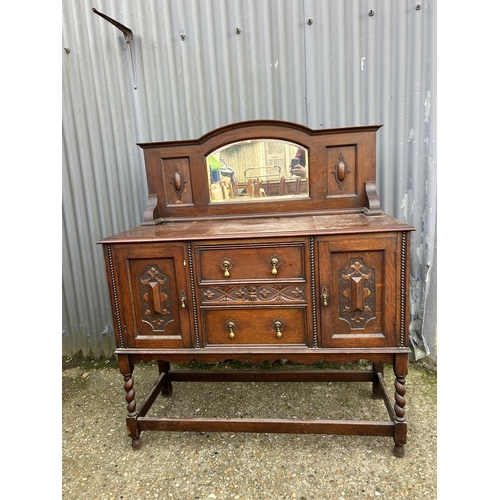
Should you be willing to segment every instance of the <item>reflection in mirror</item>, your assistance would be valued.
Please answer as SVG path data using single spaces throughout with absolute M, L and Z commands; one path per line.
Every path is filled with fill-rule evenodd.
M 309 196 L 308 172 L 308 155 L 306 150 L 299 145 L 289 142 L 269 139 L 242 141 L 227 145 L 213 152 L 207 156 L 207 170 L 211 202 L 239 202 L 294 199 Z

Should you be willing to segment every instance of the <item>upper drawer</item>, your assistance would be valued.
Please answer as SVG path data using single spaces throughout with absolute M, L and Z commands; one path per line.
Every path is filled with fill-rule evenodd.
M 306 280 L 305 274 L 306 240 L 293 240 L 257 242 L 236 242 L 212 244 L 196 244 L 196 256 L 199 283 L 215 281 L 281 280 Z

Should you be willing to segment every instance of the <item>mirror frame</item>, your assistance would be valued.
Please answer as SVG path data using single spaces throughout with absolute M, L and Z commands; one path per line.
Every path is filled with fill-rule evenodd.
M 309 197 L 308 158 L 308 149 L 292 141 L 264 137 L 259 139 L 245 139 L 224 145 L 209 153 L 205 159 L 206 165 L 210 204 L 229 203 L 244 203 L 278 201 L 291 201 Z
M 149 195 L 142 225 L 155 225 L 170 221 L 190 221 L 201 218 L 216 220 L 255 217 L 271 217 L 287 215 L 350 212 L 380 213 L 379 199 L 376 190 L 376 134 L 381 125 L 373 125 L 314 130 L 300 124 L 275 120 L 253 120 L 229 124 L 213 130 L 197 139 L 141 143 L 137 144 L 143 149 Z M 241 203 L 210 203 L 206 158 L 213 152 L 229 144 L 245 140 L 253 140 L 262 138 L 286 141 L 297 145 L 308 151 L 308 197 L 298 197 L 291 203 L 283 203 L 280 197 L 270 198 L 265 202 Z

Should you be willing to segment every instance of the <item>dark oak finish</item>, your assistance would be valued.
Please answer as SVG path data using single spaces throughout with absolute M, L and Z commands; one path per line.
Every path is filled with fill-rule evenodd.
M 134 449 L 140 446 L 140 433 L 147 430 L 182 431 L 280 432 L 392 436 L 395 454 L 403 457 L 406 440 L 405 381 L 408 369 L 408 306 L 410 226 L 382 213 L 375 185 L 376 126 L 314 131 L 297 124 L 267 120 L 238 123 L 218 129 L 197 140 L 143 144 L 150 197 L 141 226 L 102 240 L 114 320 L 119 367 L 125 382 L 128 432 Z M 372 384 L 374 397 L 382 400 L 388 411 L 387 422 L 319 420 L 153 418 L 146 415 L 158 395 L 172 396 L 173 384 L 187 381 L 259 381 L 263 382 L 316 381 L 366 382 Z M 237 199 L 237 184 L 230 190 L 235 199 L 219 203 L 209 199 L 215 185 L 207 173 L 207 156 L 220 147 L 252 139 L 269 139 L 292 142 L 308 152 L 308 170 L 306 179 L 283 178 L 279 181 L 257 181 L 262 198 Z M 292 372 L 248 371 L 231 372 L 171 370 L 170 363 L 213 363 L 229 359 L 256 364 L 284 359 L 304 364 L 319 362 L 346 363 L 362 359 L 372 361 L 372 370 L 299 370 Z M 133 374 L 135 363 L 158 360 L 159 376 L 145 400 L 136 402 Z M 394 396 L 390 395 L 384 380 L 384 364 L 392 364 L 395 373 Z M 265 199 L 276 190 L 278 197 Z

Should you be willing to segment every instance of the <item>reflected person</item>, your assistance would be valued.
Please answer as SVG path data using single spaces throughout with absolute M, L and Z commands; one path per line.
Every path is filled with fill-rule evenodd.
M 305 152 L 302 148 L 298 148 L 295 157 L 291 159 L 291 161 L 289 166 L 289 170 L 290 174 L 294 175 L 301 178 L 306 178 L 305 157 Z

